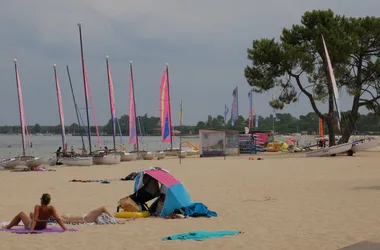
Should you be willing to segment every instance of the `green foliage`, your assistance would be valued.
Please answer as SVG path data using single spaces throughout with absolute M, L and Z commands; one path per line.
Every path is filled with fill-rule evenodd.
M 330 10 L 314 10 L 304 14 L 301 19 L 301 24 L 293 25 L 291 29 L 284 28 L 279 41 L 272 39 L 253 40 L 252 47 L 247 50 L 248 58 L 253 63 L 246 67 L 244 72 L 248 83 L 256 93 L 261 93 L 276 88 L 282 89 L 279 98 L 269 103 L 273 108 L 282 109 L 285 105 L 298 100 L 299 93 L 306 95 L 315 113 L 333 127 L 334 108 L 333 95 L 322 39 L 323 33 L 326 42 L 338 87 L 345 89 L 347 93 L 353 97 L 352 106 L 349 122 L 345 121 L 346 125 L 345 140 L 347 141 L 358 118 L 358 112 L 360 107 L 364 106 L 376 113 L 380 113 L 380 105 L 378 101 L 380 97 L 380 18 L 376 17 L 352 18 L 336 15 Z M 329 102 L 329 114 L 322 114 L 318 108 L 316 101 Z M 309 86 L 306 86 L 302 79 L 307 79 Z

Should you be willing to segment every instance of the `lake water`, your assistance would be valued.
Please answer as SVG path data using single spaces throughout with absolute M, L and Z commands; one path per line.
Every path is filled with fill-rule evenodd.
M 47 160 L 50 158 L 61 144 L 61 136 L 57 135 L 43 136 L 31 135 L 31 140 L 34 147 L 27 149 L 26 154 L 43 157 Z M 5 157 L 21 155 L 22 153 L 22 144 L 20 135 L 0 135 L 0 158 Z M 149 136 L 139 137 L 139 146 L 140 150 L 154 151 L 166 149 L 170 144 L 161 142 L 161 137 Z M 68 150 L 72 146 L 79 149 L 82 144 L 80 136 L 67 136 Z M 101 136 L 101 143 L 111 149 L 113 146 L 112 136 Z M 127 136 L 123 138 L 123 143 L 120 142 L 120 137 L 116 137 L 116 144 L 123 144 L 126 149 L 133 151 L 133 146 L 129 145 L 129 139 Z M 99 149 L 96 136 L 92 136 L 92 149 Z M 173 147 L 179 147 L 179 137 L 173 137 Z M 190 141 L 199 142 L 199 138 L 183 138 L 182 141 Z M 88 151 L 88 140 L 85 136 L 85 143 Z

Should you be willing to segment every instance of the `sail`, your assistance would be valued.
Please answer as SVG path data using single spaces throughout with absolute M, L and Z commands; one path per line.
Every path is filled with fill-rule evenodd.
M 171 141 L 171 122 L 169 108 L 170 110 L 169 104 L 170 106 L 169 99 L 168 77 L 167 71 L 165 71 L 163 75 L 161 80 L 160 91 L 160 120 L 161 126 L 162 142 L 166 142 L 170 143 Z
M 65 149 L 67 148 L 67 144 L 65 134 L 64 116 L 63 109 L 62 101 L 61 96 L 61 92 L 58 78 L 57 74 L 55 74 L 55 78 L 57 95 L 58 105 L 60 120 L 61 125 L 62 141 L 63 148 Z
M 341 112 L 340 109 L 339 97 L 339 94 L 337 86 L 336 81 L 333 70 L 331 62 L 327 48 L 324 38 L 323 33 L 322 35 L 322 39 L 326 57 L 327 63 L 328 68 L 331 81 L 334 95 L 335 99 L 335 102 L 337 110 L 339 120 L 338 121 L 338 127 L 340 131 Z
M 134 90 L 132 73 L 132 69 L 131 68 L 130 77 L 129 96 L 129 143 L 135 145 L 133 144 L 137 144 L 136 122 L 135 105 L 134 94 Z
M 87 93 L 89 98 L 92 112 L 93 118 L 95 125 L 96 132 L 98 145 L 101 145 L 101 143 L 99 131 L 94 108 L 93 101 L 92 97 L 91 92 L 90 86 L 88 82 L 88 75 L 86 69 L 85 71 L 85 80 Z M 91 131 L 89 131 L 87 132 L 91 135 Z M 91 138 L 91 136 L 89 137 Z
M 110 69 L 110 67 L 109 66 L 107 71 L 109 82 L 108 80 L 109 90 L 110 105 L 111 109 L 111 115 L 113 130 L 113 136 L 116 136 L 116 115 L 115 108 L 114 95 L 113 86 L 112 75 Z
M 25 138 L 26 132 L 26 127 L 24 111 L 23 100 L 22 95 L 21 86 L 18 69 L 16 66 L 16 77 L 18 94 L 19 104 L 20 118 L 21 126 L 21 130 L 23 138 Z M 23 147 L 24 152 L 26 149 L 26 143 L 24 139 L 22 147 Z

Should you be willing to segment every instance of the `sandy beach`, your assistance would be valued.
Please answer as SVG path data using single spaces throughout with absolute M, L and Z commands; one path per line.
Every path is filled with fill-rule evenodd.
M 112 166 L 72 167 L 56 167 L 57 172 L 30 172 L 18 173 L 0 170 L 0 194 L 2 198 L 0 205 L 0 221 L 9 221 L 20 211 L 31 212 L 43 192 L 49 192 L 52 197 L 52 202 L 60 213 L 68 213 L 81 215 L 96 207 L 104 205 L 111 211 L 115 212 L 118 199 L 133 192 L 133 181 L 114 181 L 109 184 L 93 183 L 73 183 L 68 181 L 75 179 L 111 179 L 124 177 L 133 171 L 148 167 L 161 167 L 170 170 L 173 175 L 183 182 L 193 201 L 203 202 L 209 209 L 218 213 L 217 218 L 197 218 L 169 220 L 154 218 L 136 219 L 123 225 L 83 226 L 74 226 L 79 232 L 71 232 L 35 235 L 19 235 L 0 231 L 1 249 L 136 249 L 287 249 L 292 250 L 303 249 L 338 249 L 365 240 L 377 237 L 380 230 L 380 179 L 380 169 L 378 165 L 380 155 L 378 151 L 367 151 L 352 157 L 344 156 L 325 158 L 306 158 L 301 154 L 260 154 L 264 161 L 248 160 L 249 156 L 242 156 L 234 158 L 194 158 L 184 159 L 180 166 L 177 159 L 172 159 L 157 161 L 140 161 Z M 243 234 L 217 239 L 207 239 L 202 242 L 190 241 L 162 241 L 161 237 L 188 232 L 194 230 L 241 230 Z

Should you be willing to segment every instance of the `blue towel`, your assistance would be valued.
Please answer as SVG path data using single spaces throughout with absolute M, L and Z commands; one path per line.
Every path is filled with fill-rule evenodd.
M 190 232 L 188 233 L 178 234 L 162 238 L 162 240 L 192 240 L 201 241 L 208 238 L 221 238 L 225 236 L 230 236 L 235 235 L 241 233 L 241 231 L 235 230 L 230 230 L 218 231 L 210 232 L 199 230 L 197 231 Z
M 202 216 L 209 217 L 217 217 L 217 213 L 209 210 L 208 209 L 204 204 L 199 202 L 194 202 L 196 203 L 192 203 L 187 206 L 182 208 L 182 211 L 183 209 L 185 215 L 192 217 L 198 217 Z

